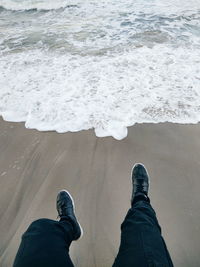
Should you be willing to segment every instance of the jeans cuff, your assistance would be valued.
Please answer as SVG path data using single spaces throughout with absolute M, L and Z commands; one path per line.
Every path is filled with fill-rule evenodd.
M 144 201 L 148 203 L 150 203 L 150 199 L 149 198 L 146 194 L 141 193 L 137 193 L 139 194 L 136 194 L 132 201 L 132 206 L 139 201 Z

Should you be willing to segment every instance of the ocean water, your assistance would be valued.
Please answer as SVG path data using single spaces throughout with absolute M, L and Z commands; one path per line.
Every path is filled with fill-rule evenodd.
M 59 0 L 0 0 L 0 113 L 4 120 L 18 122 L 24 121 L 27 128 L 34 128 L 40 131 L 53 130 L 62 133 L 70 131 L 74 132 L 93 128 L 98 137 L 111 136 L 119 140 L 127 137 L 127 127 L 138 123 L 151 122 L 196 123 L 200 121 L 200 0 L 170 0 L 166 1 L 158 0 L 78 0 L 71 1 Z

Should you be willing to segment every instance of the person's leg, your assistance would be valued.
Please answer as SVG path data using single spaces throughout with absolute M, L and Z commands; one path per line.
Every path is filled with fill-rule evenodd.
M 168 252 L 164 241 L 161 235 L 161 231 L 160 227 L 156 218 L 156 214 L 151 206 L 148 202 L 144 200 L 140 200 L 133 205 L 126 216 L 124 221 L 121 226 L 121 242 L 119 252 L 115 261 L 113 267 L 136 267 L 157 266 L 164 267 L 173 266 L 170 256 Z
M 69 256 L 69 248 L 71 243 L 73 239 L 73 228 L 70 222 L 62 220 L 58 221 L 47 219 L 40 219 L 35 221 L 28 227 L 27 231 L 23 234 L 21 243 L 14 262 L 14 267 L 36 267 L 52 266 L 67 267 L 73 267 L 72 261 Z
M 131 204 L 131 208 L 126 216 L 124 221 L 121 226 L 121 242 L 118 254 L 112 267 L 149 267 L 153 266 L 166 267 L 172 267 L 173 264 L 166 246 L 164 241 L 161 235 L 161 229 L 158 223 L 155 212 L 151 206 L 150 201 L 147 195 L 148 191 L 148 176 L 147 172 L 142 174 L 137 172 L 135 174 L 133 169 L 133 192 Z M 144 168 L 141 164 L 139 168 Z M 141 178 L 136 181 L 137 177 Z M 135 166 L 139 169 L 138 165 Z M 146 179 L 144 182 L 144 178 Z
M 57 200 L 57 205 L 58 216 L 60 217 L 60 221 L 56 221 L 48 219 L 40 219 L 34 222 L 28 227 L 27 231 L 23 234 L 21 243 L 14 262 L 14 267 L 23 267 L 27 266 L 32 267 L 45 267 L 43 266 L 54 267 L 56 266 L 61 267 L 73 267 L 73 264 L 69 256 L 69 248 L 72 241 L 80 238 L 82 234 L 82 229 L 75 216 L 75 211 L 74 202 L 70 194 L 67 191 L 63 190 L 58 193 Z

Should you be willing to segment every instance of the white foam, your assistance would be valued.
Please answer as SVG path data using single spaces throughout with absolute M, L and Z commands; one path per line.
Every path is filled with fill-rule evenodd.
M 56 55 L 40 51 L 28 52 L 7 55 L 2 58 L 0 68 L 1 75 L 0 80 L 0 112 L 5 120 L 14 121 L 25 121 L 26 128 L 35 128 L 41 131 L 54 130 L 60 133 L 71 131 L 72 132 L 94 128 L 97 136 L 112 136 L 117 139 L 123 139 L 127 134 L 127 127 L 139 122 L 160 122 L 195 123 L 200 121 L 200 92 L 199 88 L 200 82 L 200 50 L 194 50 L 179 48 L 168 47 L 164 45 L 158 45 L 153 48 L 142 47 L 130 52 L 125 52 L 121 55 L 94 57 L 84 56 L 86 57 L 56 54 Z
M 5 120 L 18 122 L 24 120 L 26 128 L 34 128 L 41 131 L 54 130 L 61 133 L 70 131 L 74 132 L 93 128 L 98 137 L 111 136 L 119 140 L 127 136 L 127 127 L 138 123 L 149 122 L 156 123 L 160 122 L 195 123 L 200 121 L 200 31 L 200 1 L 172 0 L 167 1 L 155 0 L 139 0 L 115 1 L 111 0 L 103 1 L 96 0 L 86 1 L 40 0 L 0 0 L 0 5 L 7 9 L 15 10 L 44 9 L 48 10 L 57 9 L 72 4 L 77 6 L 71 9 L 66 9 L 47 12 L 12 12 L 4 10 L 1 14 L 3 18 L 0 22 L 1 33 L 0 38 L 0 113 Z

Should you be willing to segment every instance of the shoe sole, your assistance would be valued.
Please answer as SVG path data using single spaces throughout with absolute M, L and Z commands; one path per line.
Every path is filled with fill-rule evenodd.
M 65 191 L 69 196 L 72 202 L 74 214 L 75 214 L 75 204 L 73 198 L 69 192 L 67 190 L 63 189 L 64 190 L 60 190 L 58 193 L 58 194 L 63 191 Z M 81 234 L 79 238 L 73 241 L 76 241 L 82 238 L 83 234 L 83 230 L 78 220 L 76 219 L 81 231 Z

